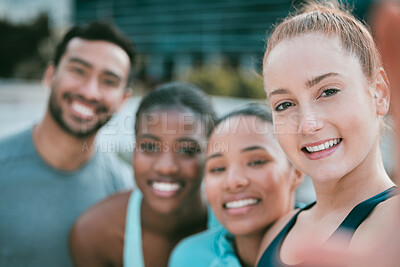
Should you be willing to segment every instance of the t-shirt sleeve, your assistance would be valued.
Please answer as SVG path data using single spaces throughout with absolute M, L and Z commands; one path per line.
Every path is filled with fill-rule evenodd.
M 134 185 L 133 180 L 134 182 L 132 167 L 124 162 L 122 162 L 121 165 L 121 172 L 120 179 L 117 179 L 116 183 L 116 187 L 117 191 L 119 191 L 127 189 L 132 189 Z

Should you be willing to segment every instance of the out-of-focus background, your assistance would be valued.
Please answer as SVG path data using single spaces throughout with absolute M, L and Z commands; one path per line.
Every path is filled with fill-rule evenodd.
M 72 24 L 85 24 L 94 20 L 110 21 L 116 25 L 134 41 L 137 53 L 133 81 L 133 95 L 121 112 L 104 127 L 98 140 L 98 149 L 110 152 L 116 152 L 129 161 L 134 147 L 133 126 L 134 115 L 141 96 L 161 83 L 176 80 L 194 83 L 212 96 L 217 112 L 221 114 L 250 101 L 265 101 L 260 72 L 263 52 L 271 25 L 294 10 L 292 4 L 297 5 L 302 1 L 278 0 L 56 0 L 0 0 L 0 138 L 29 126 L 41 119 L 47 104 L 48 89 L 42 86 L 41 79 L 47 63 L 51 59 L 56 45 L 60 38 Z M 385 134 L 382 143 L 384 162 L 390 174 L 393 170 L 393 162 L 394 154 L 391 133 Z M 354 12 L 358 17 L 366 19 L 373 8 L 372 0 L 349 0 L 354 7 Z

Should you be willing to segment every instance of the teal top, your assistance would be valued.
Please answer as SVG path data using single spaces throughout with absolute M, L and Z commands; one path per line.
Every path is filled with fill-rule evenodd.
M 127 210 L 125 232 L 123 260 L 124 263 L 123 266 L 128 267 L 144 267 L 144 263 L 142 251 L 142 247 L 141 222 L 140 218 L 142 193 L 138 190 L 135 189 L 132 193 L 129 201 Z
M 125 231 L 124 247 L 123 260 L 124 264 L 122 265 L 125 267 L 145 267 L 144 262 L 142 250 L 142 245 L 141 220 L 140 215 L 141 211 L 141 207 L 142 193 L 138 190 L 134 190 L 131 195 L 128 205 L 127 211 Z M 208 228 L 212 228 L 220 224 L 219 223 L 210 208 L 208 210 Z
M 173 251 L 169 263 L 169 267 L 224 267 L 222 266 L 231 267 L 240 267 L 242 266 L 236 254 L 234 244 L 234 237 L 226 229 L 220 226 L 189 237 L 180 242 Z

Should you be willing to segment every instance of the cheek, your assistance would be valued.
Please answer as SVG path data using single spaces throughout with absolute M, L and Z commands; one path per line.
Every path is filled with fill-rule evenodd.
M 72 89 L 76 89 L 83 85 L 82 84 L 81 80 L 74 77 L 70 75 L 66 72 L 66 74 L 56 76 L 52 83 L 52 86 L 57 88 L 57 89 L 61 91 L 65 89 L 65 90 Z
M 254 176 L 252 177 L 258 177 L 256 176 L 260 177 L 254 181 L 258 181 L 258 187 L 263 189 L 262 190 L 262 191 L 268 194 L 272 194 L 276 191 L 279 186 L 279 182 L 281 178 L 275 171 L 270 169 L 265 169 L 267 170 L 259 170 L 258 172 L 258 176 L 257 174 L 253 174 Z
M 152 167 L 153 163 L 153 158 L 145 155 L 142 153 L 134 153 L 133 167 L 136 181 L 137 179 L 138 181 L 142 180 L 138 178 L 150 171 Z
M 102 96 L 102 101 L 101 99 L 102 104 L 106 106 L 108 110 L 109 113 L 113 113 L 118 110 L 122 103 L 123 96 L 119 93 L 113 93 L 107 94 L 107 93 Z
M 219 184 L 218 180 L 215 178 L 205 177 L 205 190 L 208 202 L 214 208 L 217 204 L 218 199 L 217 201 L 219 195 L 221 195 Z
M 300 118 L 298 114 L 294 109 L 294 107 L 291 107 L 293 111 L 288 114 L 283 115 L 275 113 L 274 116 L 274 131 L 276 135 L 276 136 L 285 135 L 294 135 L 298 134 L 299 124 L 299 120 Z

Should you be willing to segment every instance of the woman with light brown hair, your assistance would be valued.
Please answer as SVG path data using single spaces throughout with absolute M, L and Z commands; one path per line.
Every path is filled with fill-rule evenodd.
M 298 14 L 289 17 L 277 25 L 269 40 L 263 63 L 264 86 L 273 112 L 275 129 L 278 141 L 292 163 L 312 179 L 316 193 L 316 202 L 311 204 L 284 217 L 267 232 L 262 243 L 258 266 L 297 266 L 304 263 L 304 258 L 298 252 L 299 247 L 311 241 L 318 246 L 329 244 L 344 232 L 348 233 L 345 245 L 352 251 L 356 250 L 366 242 L 373 242 L 389 224 L 386 218 L 397 206 L 398 198 L 396 188 L 384 169 L 379 145 L 380 133 L 384 125 L 383 118 L 388 111 L 390 99 L 389 84 L 373 39 L 366 26 L 355 18 L 344 8 L 334 1 L 330 2 L 308 2 Z

